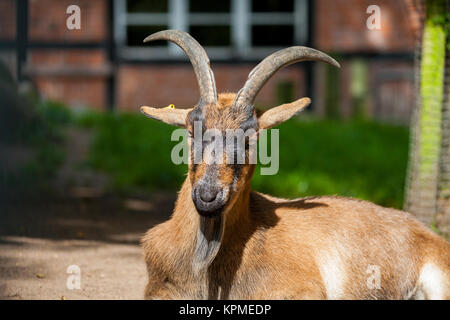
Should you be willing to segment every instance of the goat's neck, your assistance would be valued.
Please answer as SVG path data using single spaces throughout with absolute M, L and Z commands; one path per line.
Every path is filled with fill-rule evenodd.
M 250 182 L 248 182 L 245 186 L 243 191 L 240 192 L 236 200 L 232 206 L 227 213 L 226 216 L 225 230 L 223 239 L 223 243 L 226 244 L 229 239 L 231 238 L 233 233 L 241 228 L 246 227 L 249 222 L 250 194 L 251 193 Z

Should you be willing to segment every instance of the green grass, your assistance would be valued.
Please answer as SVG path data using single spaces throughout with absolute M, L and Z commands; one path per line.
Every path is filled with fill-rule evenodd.
M 261 176 L 258 167 L 253 180 L 253 189 L 284 197 L 298 197 L 308 195 L 330 195 L 335 194 L 360 198 L 370 200 L 385 206 L 401 207 L 403 199 L 403 190 L 408 152 L 408 128 L 370 122 L 345 122 L 319 120 L 301 121 L 291 120 L 279 127 L 280 131 L 280 171 L 274 176 Z M 110 174 L 113 179 L 113 187 L 124 191 L 140 189 L 148 190 L 163 189 L 177 190 L 186 176 L 187 165 L 174 165 L 170 158 L 171 149 L 177 143 L 169 140 L 174 128 L 136 114 L 116 114 L 92 115 L 83 117 L 78 123 L 94 129 L 95 135 L 88 164 Z

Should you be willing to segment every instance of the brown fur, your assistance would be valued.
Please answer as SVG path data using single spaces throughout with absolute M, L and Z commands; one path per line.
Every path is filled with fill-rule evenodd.
M 443 298 L 450 299 L 450 244 L 432 232 L 407 213 L 392 209 L 384 208 L 368 202 L 354 199 L 337 197 L 312 197 L 293 200 L 280 199 L 250 191 L 250 182 L 255 165 L 244 165 L 233 195 L 224 215 L 225 227 L 219 251 L 209 267 L 199 272 L 194 272 L 192 266 L 200 220 L 191 196 L 194 173 L 191 165 L 189 175 L 182 187 L 171 219 L 149 230 L 142 241 L 149 278 L 144 297 L 152 299 L 403 299 L 415 297 L 421 289 L 420 274 L 425 264 L 431 264 L 442 271 Z M 206 113 L 207 126 L 218 126 L 223 129 L 236 126 L 236 116 L 227 113 L 235 94 L 219 95 L 219 105 Z M 367 282 L 370 275 L 367 271 L 369 266 L 378 266 L 380 271 L 380 287 L 375 289 L 368 288 Z M 230 183 L 232 172 L 224 167 L 220 172 L 219 177 L 223 183 Z M 204 172 L 202 163 L 194 174 L 201 176 Z

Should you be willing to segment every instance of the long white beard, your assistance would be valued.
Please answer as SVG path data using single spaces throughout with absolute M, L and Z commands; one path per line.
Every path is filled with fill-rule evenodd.
M 223 236 L 225 222 L 224 224 L 223 214 L 219 214 L 218 216 L 210 218 L 200 216 L 199 228 L 197 232 L 197 238 L 193 261 L 193 268 L 195 275 L 202 271 L 206 271 L 215 258 L 220 248 Z

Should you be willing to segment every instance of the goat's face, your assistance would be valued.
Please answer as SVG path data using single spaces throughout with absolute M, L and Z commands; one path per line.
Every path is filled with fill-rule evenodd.
M 258 126 L 254 108 L 250 107 L 244 110 L 231 107 L 235 94 L 221 94 L 216 104 L 209 104 L 195 108 L 187 115 L 186 124 L 190 139 L 190 156 L 189 175 L 192 186 L 192 199 L 199 214 L 203 216 L 211 217 L 221 214 L 225 214 L 235 201 L 240 192 L 249 181 L 254 170 L 254 163 L 250 163 L 250 154 L 255 151 Z
M 277 70 L 295 62 L 307 60 L 322 61 L 338 67 L 339 65 L 334 59 L 319 51 L 305 47 L 292 47 L 277 51 L 264 59 L 250 72 L 248 80 L 237 94 L 217 94 L 214 76 L 206 53 L 199 43 L 185 32 L 176 30 L 166 30 L 152 34 L 143 41 L 168 40 L 180 46 L 188 56 L 194 68 L 200 91 L 200 103 L 192 109 L 175 109 L 142 107 L 141 111 L 147 116 L 172 125 L 185 127 L 190 134 L 190 156 L 189 175 L 192 186 L 192 199 L 200 215 L 211 217 L 227 212 L 245 185 L 249 183 L 254 169 L 256 139 L 258 130 L 270 128 L 283 122 L 295 115 L 310 103 L 309 99 L 305 98 L 267 110 L 257 120 L 253 104 L 257 94 L 264 84 Z M 229 139 L 230 134 L 238 139 Z

